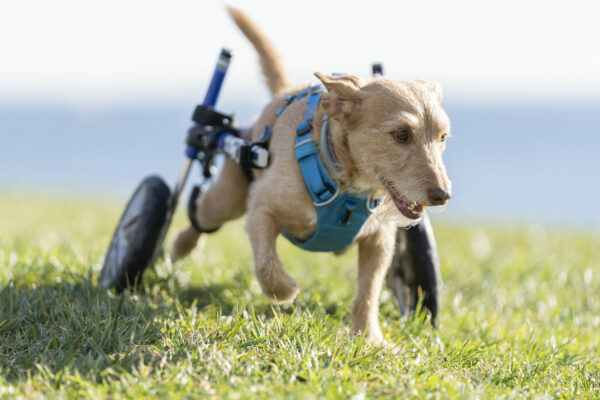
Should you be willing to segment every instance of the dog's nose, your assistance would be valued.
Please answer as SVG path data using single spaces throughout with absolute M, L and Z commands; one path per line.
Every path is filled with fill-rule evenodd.
M 432 205 L 442 205 L 446 204 L 447 200 L 451 198 L 451 194 L 447 191 L 439 187 L 437 187 L 437 188 L 429 190 L 428 195 L 428 197 Z

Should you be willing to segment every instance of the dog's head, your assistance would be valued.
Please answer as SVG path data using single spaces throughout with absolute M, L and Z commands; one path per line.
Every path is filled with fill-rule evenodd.
M 424 81 L 413 81 L 409 82 L 378 78 L 365 82 L 354 76 L 328 76 L 317 73 L 316 75 L 327 89 L 321 100 L 321 105 L 326 115 L 342 126 L 346 136 L 345 140 L 350 158 L 355 167 L 352 184 L 359 188 L 387 192 L 402 215 L 411 220 L 416 220 L 421 216 L 426 206 L 444 205 L 451 196 L 451 187 L 442 158 L 446 139 L 450 133 L 450 121 L 440 104 L 442 96 L 440 86 Z

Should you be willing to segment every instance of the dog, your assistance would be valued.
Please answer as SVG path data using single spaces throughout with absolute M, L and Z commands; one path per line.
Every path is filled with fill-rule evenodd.
M 352 311 L 352 332 L 364 333 L 366 342 L 382 344 L 383 338 L 378 319 L 380 291 L 393 256 L 397 228 L 413 225 L 419 221 L 426 206 L 444 205 L 451 196 L 451 184 L 441 157 L 450 131 L 450 122 L 441 105 L 442 93 L 439 85 L 422 80 L 402 81 L 379 77 L 364 80 L 353 75 L 331 76 L 316 72 L 316 76 L 325 89 L 311 121 L 312 138 L 318 145 L 324 117 L 329 119 L 331 145 L 339 165 L 335 178 L 341 189 L 352 193 L 367 194 L 382 200 L 363 224 L 354 240 L 358 247 L 358 284 Z M 247 228 L 253 252 L 256 276 L 265 295 L 280 303 L 288 303 L 294 300 L 299 290 L 296 280 L 286 272 L 276 252 L 276 239 L 283 230 L 298 240 L 310 238 L 318 226 L 317 212 L 294 153 L 297 124 L 304 119 L 308 108 L 306 99 L 287 104 L 286 100 L 302 91 L 306 86 L 294 86 L 286 73 L 276 49 L 256 25 L 242 12 L 228 7 L 231 17 L 257 51 L 263 74 L 273 98 L 265 107 L 253 128 L 245 133 L 245 140 L 258 141 L 267 125 L 272 129 L 269 151 L 271 159 L 268 168 L 254 170 L 254 179 L 250 182 L 239 166 L 227 158 L 218 180 L 197 199 L 195 219 L 204 232 L 212 231 L 226 222 L 247 214 Z M 172 257 L 177 260 L 189 253 L 204 234 L 191 226 L 179 233 L 173 245 Z M 277 111 L 287 105 L 285 110 L 278 118 Z

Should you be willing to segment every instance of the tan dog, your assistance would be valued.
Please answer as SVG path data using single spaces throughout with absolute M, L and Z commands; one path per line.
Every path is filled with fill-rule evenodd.
M 380 78 L 364 81 L 354 76 L 328 76 L 316 72 L 317 77 L 327 89 L 313 118 L 312 129 L 314 139 L 318 144 L 322 118 L 329 116 L 333 149 L 341 167 L 341 172 L 335 177 L 343 190 L 372 193 L 386 199 L 366 221 L 355 240 L 359 247 L 358 287 L 353 309 L 353 331 L 358 332 L 366 330 L 365 337 L 370 342 L 381 343 L 383 338 L 378 321 L 378 307 L 380 291 L 394 252 L 395 234 L 398 227 L 416 223 L 422 214 L 425 206 L 445 204 L 450 197 L 450 183 L 441 157 L 450 128 L 449 120 L 440 105 L 442 96 L 439 86 L 423 81 L 406 82 Z M 254 170 L 256 178 L 250 185 L 239 166 L 227 159 L 219 180 L 197 200 L 197 222 L 206 230 L 212 229 L 247 212 L 247 227 L 254 255 L 256 275 L 264 293 L 278 302 L 291 302 L 299 291 L 297 281 L 286 272 L 276 253 L 276 239 L 283 229 L 298 239 L 310 238 L 317 227 L 317 214 L 294 153 L 297 124 L 304 119 L 307 107 L 306 99 L 292 103 L 280 117 L 276 118 L 276 110 L 284 105 L 286 96 L 297 93 L 307 87 L 292 88 L 274 48 L 255 25 L 241 12 L 229 8 L 231 16 L 256 49 L 259 55 L 263 72 L 274 98 L 265 108 L 249 135 L 248 140 L 258 140 L 266 124 L 274 129 L 270 146 L 271 163 L 266 170 Z M 201 235 L 191 226 L 180 233 L 174 244 L 174 259 L 182 257 L 194 247 Z

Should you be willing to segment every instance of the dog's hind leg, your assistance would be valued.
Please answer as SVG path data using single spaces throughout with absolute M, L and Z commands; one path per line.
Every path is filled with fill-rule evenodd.
M 173 244 L 172 255 L 173 260 L 179 259 L 191 252 L 205 232 L 213 231 L 228 221 L 242 216 L 245 212 L 245 205 L 249 182 L 246 176 L 238 164 L 227 158 L 217 181 L 204 193 L 196 201 L 196 213 L 195 217 L 197 224 L 201 227 L 203 232 L 198 231 L 195 227 L 191 225 L 179 233 Z
M 383 336 L 381 332 L 378 319 L 379 307 L 379 299 L 383 283 L 394 252 L 395 226 L 382 226 L 380 230 L 358 240 L 359 251 L 358 282 L 357 292 L 353 307 L 353 332 L 365 332 L 365 338 L 369 343 L 383 344 Z
M 267 205 L 256 205 L 248 210 L 247 228 L 252 246 L 255 262 L 255 272 L 264 294 L 280 303 L 292 302 L 299 290 L 296 280 L 285 271 L 279 258 L 276 251 L 276 239 L 280 232 L 281 227 L 274 216 L 269 213 Z

